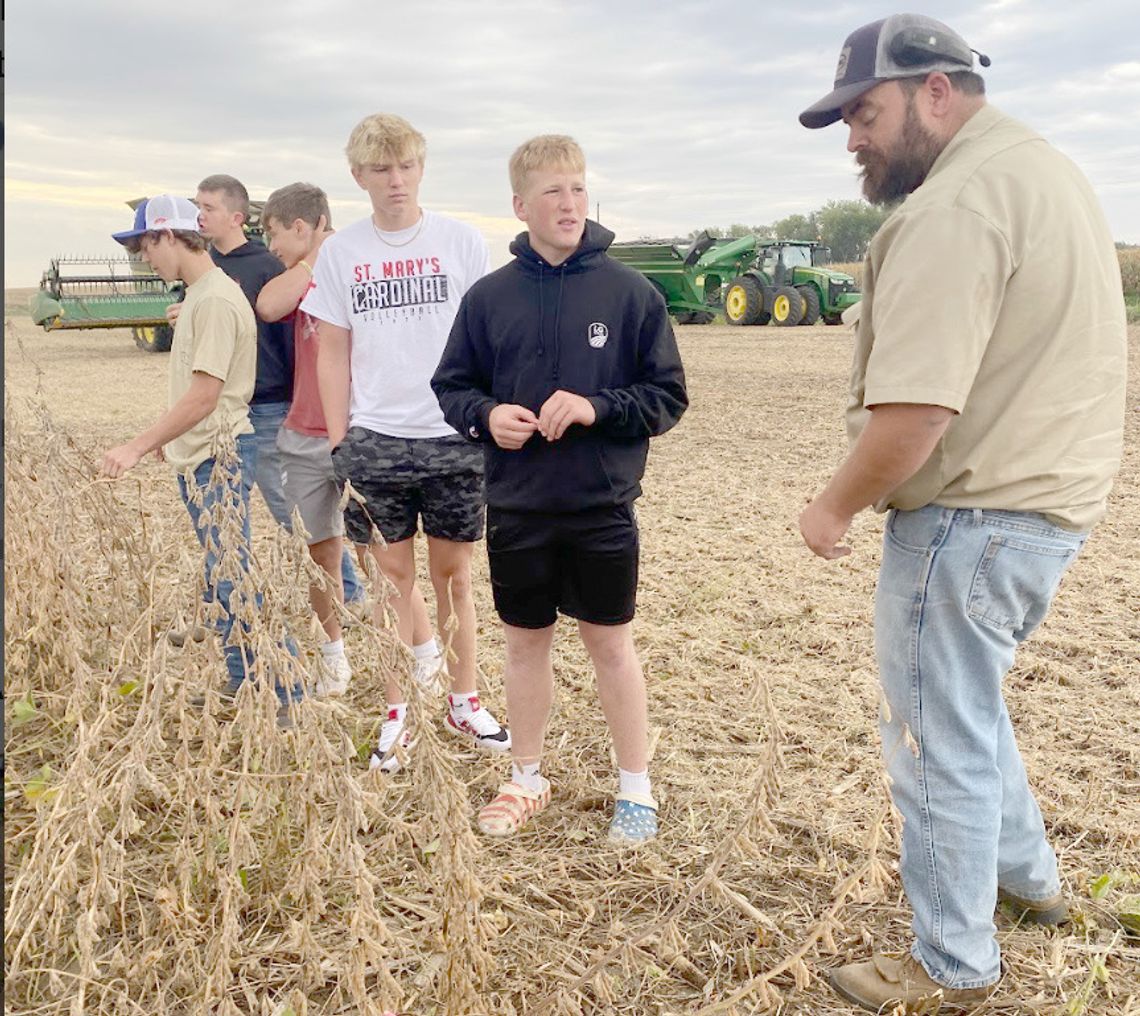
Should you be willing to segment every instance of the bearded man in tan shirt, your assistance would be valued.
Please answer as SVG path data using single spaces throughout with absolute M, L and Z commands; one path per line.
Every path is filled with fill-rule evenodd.
M 993 912 L 1000 895 L 1031 921 L 1056 924 L 1068 918 L 1052 851 L 1018 751 L 1000 687 L 1018 646 L 1042 620 L 1064 572 L 1101 516 L 1122 452 L 1126 350 L 1124 305 L 1113 241 L 1097 200 L 1081 171 L 1037 134 L 987 104 L 970 47 L 946 25 L 920 15 L 896 15 L 855 30 L 842 48 L 833 91 L 799 116 L 804 127 L 818 128 L 843 119 L 869 201 L 887 203 L 906 197 L 872 240 L 865 265 L 848 415 L 851 452 L 799 519 L 810 550 L 829 560 L 851 552 L 841 543 L 855 514 L 869 506 L 888 513 L 875 610 L 876 649 L 886 705 L 880 722 L 883 754 L 904 826 L 900 872 L 914 913 L 912 953 L 901 960 L 883 956 L 832 970 L 832 985 L 846 998 L 874 1012 L 889 1003 L 912 1006 L 938 993 L 949 1006 L 973 1006 L 989 996 L 1001 975 Z

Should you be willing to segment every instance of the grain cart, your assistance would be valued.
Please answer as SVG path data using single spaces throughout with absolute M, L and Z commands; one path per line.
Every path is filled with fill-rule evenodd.
M 777 241 L 751 235 L 737 238 L 711 237 L 706 231 L 684 252 L 675 240 L 614 243 L 609 249 L 611 256 L 645 274 L 662 295 L 678 323 L 709 323 L 715 312 L 723 309 L 728 324 L 767 324 L 770 320 L 779 325 L 813 324 L 822 317 L 827 324 L 839 324 L 841 312 L 861 298 L 852 277 L 821 266 L 828 248 L 810 241 Z
M 184 288 L 181 283 L 167 284 L 136 255 L 121 255 L 100 258 L 62 257 L 52 260 L 29 307 L 33 321 L 48 331 L 63 329 L 99 329 L 130 328 L 136 347 L 151 352 L 168 352 L 172 346 L 173 330 L 167 322 L 165 311 L 169 305 L 182 299 Z M 260 219 L 263 201 L 250 201 L 250 218 L 244 227 L 247 237 L 256 242 L 264 242 Z M 140 198 L 126 203 L 133 210 L 146 199 Z
M 711 322 L 720 307 L 723 277 L 715 271 L 708 273 L 696 268 L 701 256 L 718 241 L 705 234 L 684 251 L 677 245 L 685 241 L 663 240 L 626 241 L 611 244 L 609 255 L 644 274 L 664 298 L 669 312 L 680 324 L 706 324 Z

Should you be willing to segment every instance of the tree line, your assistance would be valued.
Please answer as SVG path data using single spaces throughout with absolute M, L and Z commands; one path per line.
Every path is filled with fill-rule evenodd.
M 783 240 L 814 240 L 831 248 L 831 261 L 847 263 L 861 261 L 873 236 L 897 204 L 881 207 L 857 200 L 832 200 L 808 214 L 792 214 L 766 225 L 749 225 L 742 223 L 734 223 L 727 227 L 713 226 L 691 230 L 687 238 L 691 241 L 707 230 L 711 235 L 721 237 L 735 237 L 755 235 Z M 1130 252 L 1140 249 L 1140 245 L 1117 241 L 1116 246 L 1120 252 Z
M 878 207 L 861 200 L 832 200 L 808 214 L 792 214 L 767 225 L 750 225 L 734 223 L 728 227 L 706 227 L 710 235 L 738 237 L 752 234 L 784 240 L 815 240 L 831 248 L 831 260 L 838 262 L 854 262 L 862 259 L 873 236 L 894 207 Z M 693 240 L 705 230 L 695 229 L 688 236 Z

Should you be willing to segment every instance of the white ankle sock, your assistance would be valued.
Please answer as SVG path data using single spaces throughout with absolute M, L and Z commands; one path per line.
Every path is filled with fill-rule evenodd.
M 329 641 L 322 644 L 321 649 L 322 655 L 325 660 L 332 660 L 341 657 L 345 655 L 343 638 L 335 641 Z
M 652 797 L 651 788 L 651 782 L 647 770 L 637 773 L 627 771 L 619 767 L 619 793 Z
M 540 762 L 520 764 L 512 761 L 512 781 L 524 788 L 535 791 L 541 791 L 543 787 L 543 779 L 540 775 Z
M 477 691 L 468 693 L 464 692 L 449 694 L 448 698 L 451 714 L 456 721 L 469 719 L 472 714 L 481 707 Z
M 434 636 L 425 642 L 412 647 L 414 657 L 417 661 L 430 660 L 441 654 L 441 650 L 437 641 Z

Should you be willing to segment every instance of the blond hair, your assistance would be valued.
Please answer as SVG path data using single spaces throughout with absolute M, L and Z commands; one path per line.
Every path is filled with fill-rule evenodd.
M 378 113 L 366 117 L 354 127 L 345 149 L 351 168 L 358 169 L 368 165 L 412 157 L 423 164 L 426 153 L 426 143 L 424 137 L 406 120 L 396 114 Z
M 571 172 L 585 172 L 585 155 L 575 139 L 565 135 L 547 134 L 534 137 L 521 144 L 512 155 L 509 162 L 509 174 L 513 194 L 521 195 L 525 186 L 527 173 L 541 168 L 556 167 Z

